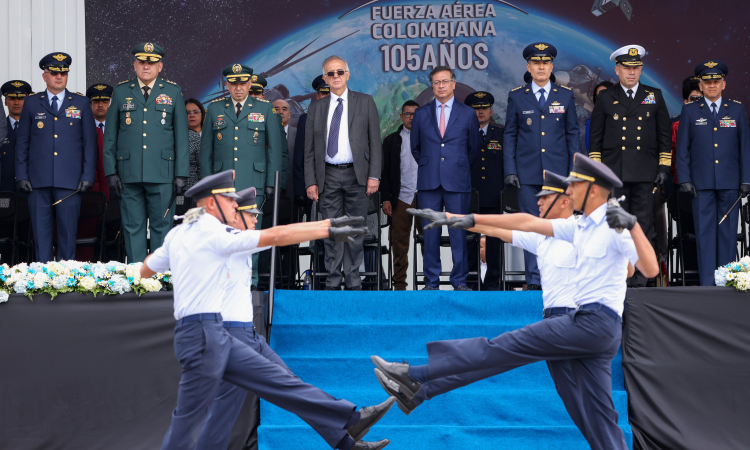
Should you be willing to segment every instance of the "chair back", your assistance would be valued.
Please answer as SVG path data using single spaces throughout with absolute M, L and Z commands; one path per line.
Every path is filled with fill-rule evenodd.
M 518 199 L 518 190 L 512 186 L 504 188 L 501 194 L 501 205 L 503 213 L 515 213 L 520 212 L 520 209 Z
M 0 194 L 0 223 L 12 223 L 15 219 L 17 207 L 17 197 L 14 192 L 6 191 L 2 191 Z M 28 214 L 28 207 L 27 212 Z
M 105 213 L 107 209 L 106 195 L 102 192 L 96 191 L 88 191 L 81 194 L 81 206 L 79 220 L 83 220 L 102 217 Z
M 108 224 L 121 219 L 121 212 L 119 203 L 119 199 L 118 199 L 113 196 L 111 196 L 105 212 L 105 223 Z

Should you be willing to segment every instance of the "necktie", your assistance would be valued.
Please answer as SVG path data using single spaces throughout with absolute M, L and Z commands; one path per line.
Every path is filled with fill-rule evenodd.
M 54 113 L 56 114 L 58 111 L 57 97 L 53 95 L 52 100 L 52 108 Z
M 327 148 L 327 155 L 332 158 L 338 153 L 338 140 L 341 121 L 343 110 L 343 99 L 339 98 L 337 100 L 338 104 L 335 109 L 334 112 L 329 129 L 328 143 Z
M 102 130 L 103 133 L 104 130 L 104 123 L 99 123 L 98 127 Z
M 633 92 L 630 88 L 629 90 L 628 88 L 627 93 L 628 98 L 632 100 L 633 98 Z
M 445 117 L 444 113 L 446 104 L 440 104 L 441 109 L 440 114 L 439 130 L 442 138 L 443 136 L 444 138 L 445 130 Z
M 13 126 L 14 131 L 17 130 L 18 124 L 20 122 L 16 121 L 15 122 Z
M 715 103 L 711 103 L 711 107 L 714 118 L 718 117 L 717 116 L 717 110 L 716 105 Z
M 236 105 L 236 114 L 237 118 L 239 117 L 242 107 L 242 106 L 240 102 L 237 102 Z
M 480 130 L 480 134 L 482 139 L 482 141 L 484 141 L 485 135 L 485 134 L 484 130 Z
M 143 86 L 142 91 L 143 89 L 144 95 L 144 99 L 147 100 L 148 100 L 150 87 L 148 86 Z
M 538 92 L 540 93 L 539 100 L 540 105 L 543 109 L 546 100 L 545 97 L 545 91 L 544 89 L 540 89 Z

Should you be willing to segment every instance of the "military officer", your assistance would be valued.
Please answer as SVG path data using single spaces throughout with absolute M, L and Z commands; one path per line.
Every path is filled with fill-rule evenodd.
M 737 198 L 738 189 L 743 197 L 750 195 L 750 130 L 746 113 L 740 102 L 723 97 L 729 67 L 720 61 L 708 60 L 695 67 L 695 75 L 700 78 L 700 89 L 704 96 L 700 100 L 687 103 L 683 108 L 678 129 L 676 150 L 677 174 L 681 191 L 693 195 L 693 214 L 697 240 L 699 273 L 702 286 L 714 285 L 714 272 L 717 267 L 733 262 L 736 252 L 736 237 L 739 209 L 733 207 L 728 217 L 719 226 L 719 222 Z
M 591 158 L 602 162 L 611 168 L 623 182 L 623 187 L 615 190 L 615 196 L 625 195 L 626 199 L 621 204 L 624 209 L 637 217 L 647 238 L 654 239 L 654 185 L 663 185 L 671 171 L 671 122 L 661 90 L 639 83 L 643 65 L 642 59 L 646 54 L 645 48 L 637 45 L 627 45 L 612 53 L 610 60 L 615 62 L 615 69 L 620 81 L 613 88 L 602 91 L 599 95 L 591 117 L 589 150 Z M 637 271 L 635 277 L 630 281 L 630 285 L 645 285 L 646 279 Z
M 42 58 L 39 63 L 47 87 L 44 91 L 26 98 L 19 121 L 16 139 L 16 177 L 18 190 L 29 194 L 29 204 L 37 261 L 46 262 L 54 260 L 53 237 L 55 221 L 57 226 L 58 247 L 57 260 L 75 260 L 77 228 L 82 196 L 76 194 L 89 190 L 93 185 L 96 167 L 96 136 L 93 117 L 87 97 L 66 90 L 71 59 L 67 53 L 55 52 Z
M 27 82 L 20 80 L 12 80 L 3 84 L 0 89 L 1 95 L 5 96 L 5 105 L 9 112 L 6 123 L 8 132 L 0 148 L 0 191 L 5 191 L 16 192 L 15 165 L 15 156 L 16 134 L 25 98 L 33 93 L 30 86 Z
M 500 197 L 503 187 L 502 181 L 498 175 L 503 173 L 503 127 L 491 121 L 494 96 L 487 92 L 479 91 L 468 95 L 464 102 L 468 106 L 474 108 L 478 118 L 483 145 L 480 156 L 471 168 L 472 182 L 472 188 L 477 190 L 479 195 L 479 212 L 483 214 L 500 214 Z M 487 270 L 484 281 L 484 290 L 499 290 L 500 274 L 500 256 L 501 240 L 495 237 L 487 237 L 486 244 L 486 250 Z M 469 264 L 471 272 L 476 270 L 476 249 L 473 245 L 469 250 Z
M 556 48 L 548 43 L 539 42 L 528 45 L 523 52 L 532 81 L 514 89 L 509 94 L 504 135 L 504 184 L 518 188 L 518 201 L 521 212 L 539 215 L 536 196 L 543 183 L 542 174 L 544 170 L 556 173 L 567 173 L 573 165 L 573 154 L 581 152 L 580 140 L 574 96 L 571 90 L 552 81 L 553 61 L 557 54 Z M 540 290 L 540 277 L 535 255 L 524 251 L 527 289 Z
M 173 215 L 165 211 L 174 208 L 173 202 L 174 196 L 184 194 L 189 174 L 189 153 L 187 116 L 181 89 L 177 84 L 159 77 L 163 64 L 164 50 L 160 45 L 152 43 L 142 43 L 133 47 L 135 78 L 122 82 L 115 87 L 112 97 L 112 106 L 108 109 L 104 138 L 104 168 L 111 193 L 121 196 L 121 209 L 126 249 L 129 262 L 143 261 L 148 253 L 146 226 L 148 220 L 150 231 L 150 246 L 152 250 L 160 247 L 166 234 L 172 226 Z
M 266 196 L 272 195 L 275 171 L 281 171 L 282 157 L 282 129 L 279 116 L 274 114 L 272 105 L 261 98 L 249 96 L 252 84 L 257 84 L 262 95 L 262 86 L 257 75 L 253 75 L 252 68 L 241 64 L 234 64 L 222 71 L 226 79 L 225 85 L 231 96 L 217 100 L 208 105 L 201 141 L 200 163 L 201 177 L 229 169 L 235 169 L 237 189 L 243 190 L 249 187 L 255 187 L 258 193 L 265 191 Z M 253 255 L 253 277 L 252 286 L 258 286 L 258 253 Z M 259 204 L 263 203 L 264 195 L 258 195 Z
M 289 156 L 288 143 L 285 137 L 284 127 L 280 116 L 278 121 L 281 134 L 281 145 L 282 157 L 280 177 L 280 186 L 286 186 L 290 175 L 290 160 Z M 265 102 L 264 91 L 267 86 L 267 81 L 261 75 L 253 74 L 251 80 L 250 96 Z M 270 182 L 270 186 L 265 187 L 265 197 L 267 198 L 273 195 L 273 188 L 274 176 L 273 172 L 269 172 Z M 263 227 L 271 226 L 268 220 L 272 217 L 268 213 L 264 218 Z M 277 113 L 276 109 L 272 105 L 272 112 Z

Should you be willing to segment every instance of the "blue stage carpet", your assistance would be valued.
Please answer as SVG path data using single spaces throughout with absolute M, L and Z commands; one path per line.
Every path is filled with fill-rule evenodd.
M 271 345 L 299 377 L 339 398 L 345 398 L 361 407 L 383 402 L 385 394 L 374 376 L 370 355 L 376 354 L 390 360 L 404 359 L 413 364 L 424 364 L 427 358 L 425 345 L 428 341 L 482 336 L 491 337 L 541 319 L 542 297 L 540 292 L 375 292 L 277 291 Z M 587 449 L 588 445 L 567 414 L 556 392 L 545 363 L 540 362 L 467 386 L 424 403 L 408 417 L 395 407 L 368 433 L 367 440 L 391 439 L 389 450 L 553 449 Z M 325 442 L 299 418 L 264 401 L 261 406 L 259 450 L 276 450 L 287 448 L 313 450 L 329 448 Z M 632 449 L 632 435 L 627 418 L 627 397 L 624 388 L 620 354 L 613 361 L 613 400 L 620 415 L 619 422 Z

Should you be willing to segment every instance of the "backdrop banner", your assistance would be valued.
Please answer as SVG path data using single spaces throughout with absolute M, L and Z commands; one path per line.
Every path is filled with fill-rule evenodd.
M 750 391 L 747 384 L 750 379 L 750 297 L 731 288 L 703 287 L 674 288 L 630 289 L 626 303 L 623 336 L 623 367 L 629 404 L 629 416 L 636 450 L 747 449 L 750 441 Z

